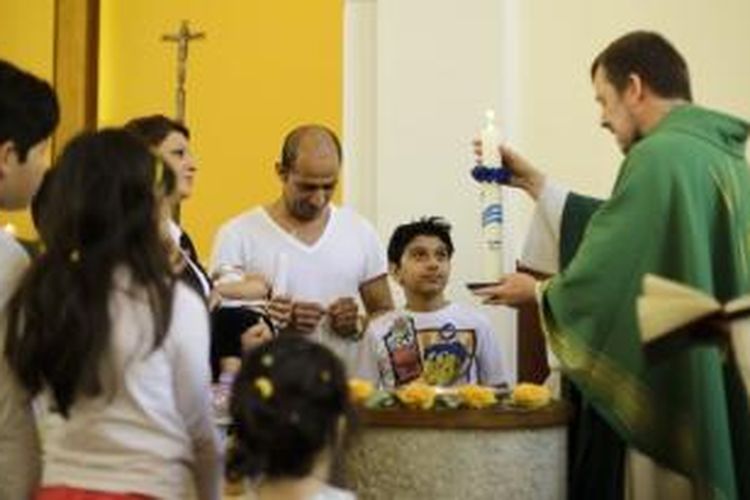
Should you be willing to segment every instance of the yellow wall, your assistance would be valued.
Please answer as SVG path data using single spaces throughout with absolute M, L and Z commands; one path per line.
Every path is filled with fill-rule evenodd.
M 342 116 L 342 40 L 343 2 L 335 0 L 102 0 L 101 19 L 99 117 L 100 125 L 118 125 L 135 116 L 160 112 L 173 116 L 176 55 L 175 45 L 159 41 L 161 34 L 176 31 L 182 19 L 190 20 L 191 28 L 206 32 L 206 39 L 190 43 L 187 91 L 187 122 L 192 134 L 192 149 L 198 158 L 199 170 L 195 194 L 182 207 L 182 223 L 193 237 L 205 261 L 208 257 L 213 235 L 223 221 L 247 208 L 274 199 L 280 187 L 272 170 L 283 136 L 294 125 L 306 122 L 323 122 L 340 132 Z
M 0 0 L 0 58 L 7 60 L 47 80 L 52 80 L 53 68 L 53 34 L 54 0 Z M 31 238 L 35 234 L 27 211 L 10 213 L 4 212 L 0 213 L 0 226 L 11 222 L 16 228 L 20 237 Z

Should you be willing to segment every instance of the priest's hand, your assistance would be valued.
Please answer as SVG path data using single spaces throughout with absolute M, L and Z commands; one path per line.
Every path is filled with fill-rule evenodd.
M 536 301 L 536 279 L 530 275 L 525 273 L 513 273 L 505 276 L 495 285 L 491 285 L 473 290 L 474 294 L 482 298 L 484 304 L 499 305 L 505 305 L 513 307 L 518 307 L 524 304 Z
M 509 185 L 522 189 L 534 200 L 538 200 L 545 182 L 545 175 L 527 160 L 510 148 L 506 146 L 499 146 L 498 149 L 502 158 L 503 166 L 507 167 L 512 174 Z M 482 144 L 481 140 L 474 140 L 472 144 L 475 157 L 475 162 L 479 165 L 482 161 Z

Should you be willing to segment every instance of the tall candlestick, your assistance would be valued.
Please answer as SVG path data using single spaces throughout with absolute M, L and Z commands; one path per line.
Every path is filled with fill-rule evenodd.
M 504 214 L 502 189 L 499 184 L 489 179 L 480 183 L 481 219 L 483 238 L 482 246 L 483 280 L 493 282 L 499 280 L 504 273 L 503 236 L 503 220 Z M 485 125 L 481 132 L 482 146 L 482 162 L 484 166 L 493 169 L 499 169 L 503 163 L 498 147 L 500 143 L 500 136 L 499 131 L 495 124 L 495 114 L 493 110 L 487 110 L 485 114 Z

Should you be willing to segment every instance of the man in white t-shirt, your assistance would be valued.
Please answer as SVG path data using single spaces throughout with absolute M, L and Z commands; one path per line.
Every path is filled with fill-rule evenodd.
M 58 122 L 59 112 L 56 96 L 49 84 L 0 59 L 0 211 L 22 210 L 28 207 L 43 175 L 48 139 Z M 38 480 L 40 467 L 39 446 L 29 396 L 23 391 L 10 371 L 4 355 L 8 303 L 29 264 L 29 257 L 12 235 L 0 228 L 0 437 L 0 498 L 29 498 Z
M 312 336 L 336 351 L 352 370 L 356 361 L 363 320 L 359 313 L 358 296 L 368 316 L 374 316 L 393 308 L 387 278 L 385 253 L 372 226 L 352 209 L 335 207 L 330 201 L 341 171 L 341 146 L 335 134 L 327 128 L 319 125 L 305 125 L 294 129 L 285 137 L 280 161 L 276 165 L 276 171 L 282 183 L 281 195 L 270 204 L 250 210 L 232 219 L 220 228 L 215 241 L 211 264 L 214 273 L 228 266 L 240 269 L 248 275 L 262 274 L 273 287 L 268 311 L 282 331 L 291 331 Z
M 359 377 L 374 381 L 381 387 L 390 388 L 419 379 L 434 385 L 447 386 L 470 383 L 503 387 L 507 381 L 503 358 L 497 337 L 486 317 L 473 307 L 448 301 L 443 294 L 450 274 L 450 262 L 454 249 L 450 234 L 450 226 L 441 219 L 432 217 L 399 226 L 392 235 L 388 249 L 388 257 L 392 276 L 403 287 L 407 307 L 382 315 L 368 325 L 357 373 Z

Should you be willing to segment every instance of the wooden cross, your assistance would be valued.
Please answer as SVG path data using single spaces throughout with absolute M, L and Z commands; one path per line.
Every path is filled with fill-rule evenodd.
M 186 98 L 185 84 L 187 71 L 188 45 L 191 41 L 205 38 L 205 32 L 191 32 L 189 28 L 189 24 L 187 20 L 183 20 L 177 33 L 175 34 L 164 34 L 161 38 L 162 41 L 173 42 L 177 42 L 177 78 L 176 101 L 176 108 L 175 119 L 180 122 L 184 123 L 186 114 L 185 112 Z

